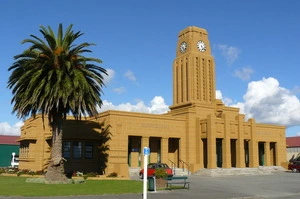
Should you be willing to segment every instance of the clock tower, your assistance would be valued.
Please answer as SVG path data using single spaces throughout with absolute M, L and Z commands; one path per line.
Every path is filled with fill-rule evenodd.
M 211 54 L 211 49 L 209 44 L 208 35 L 206 30 L 194 26 L 190 26 L 180 32 L 178 36 L 178 40 L 176 52 L 176 57 L 173 64 L 173 105 L 169 108 L 173 109 L 179 106 L 180 107 L 193 104 L 198 103 L 212 104 L 216 99 L 215 92 L 215 73 L 214 62 L 213 58 Z

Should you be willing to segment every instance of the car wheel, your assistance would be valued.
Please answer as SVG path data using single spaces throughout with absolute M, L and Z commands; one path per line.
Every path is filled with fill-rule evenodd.
M 299 171 L 295 168 L 293 168 L 292 171 L 293 172 L 295 173 Z

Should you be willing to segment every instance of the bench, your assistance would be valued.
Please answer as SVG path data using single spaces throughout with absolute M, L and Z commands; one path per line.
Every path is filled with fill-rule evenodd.
M 166 188 L 171 190 L 172 189 L 172 185 L 176 185 L 181 184 L 183 185 L 183 188 L 185 188 L 189 189 L 189 186 L 190 182 L 186 180 L 188 180 L 188 177 L 186 176 L 172 176 L 174 177 L 170 177 L 166 178 L 167 182 L 166 186 L 168 187 Z

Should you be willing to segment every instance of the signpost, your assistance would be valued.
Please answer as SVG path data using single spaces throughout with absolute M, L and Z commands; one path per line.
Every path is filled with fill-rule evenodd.
M 143 199 L 147 199 L 147 178 L 148 174 L 147 169 L 148 161 L 148 157 L 150 154 L 150 148 L 146 147 L 145 146 L 143 151 L 144 155 L 144 166 L 143 181 Z

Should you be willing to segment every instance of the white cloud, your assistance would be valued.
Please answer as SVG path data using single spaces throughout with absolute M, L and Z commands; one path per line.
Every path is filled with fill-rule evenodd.
M 251 76 L 253 72 L 253 69 L 252 71 L 251 67 L 242 67 L 244 68 L 235 70 L 234 75 L 239 78 L 243 80 L 244 81 L 246 81 L 250 80 Z
M 224 56 L 226 60 L 228 65 L 232 65 L 238 58 L 239 55 L 241 51 L 236 47 L 221 44 L 217 45 L 217 47 L 220 51 L 221 50 L 222 55 Z
M 0 123 L 0 135 L 20 135 L 21 130 L 21 126 L 22 127 L 24 123 L 20 121 L 18 122 L 12 126 L 9 123 L 5 122 Z
M 229 103 L 225 104 L 229 106 L 240 108 L 240 113 L 246 114 L 246 119 L 250 118 L 254 118 L 258 123 L 265 123 L 282 125 L 287 127 L 296 126 L 300 126 L 300 102 L 298 98 L 290 91 L 280 86 L 278 80 L 274 78 L 270 77 L 268 78 L 264 78 L 259 81 L 253 81 L 248 84 L 248 88 L 246 93 L 243 97 L 245 102 L 239 102 L 234 104 L 228 100 Z M 226 98 L 221 100 L 226 102 Z
M 124 74 L 125 77 L 134 82 L 136 81 L 136 78 L 133 72 L 129 70 Z
M 216 99 L 222 99 L 223 98 L 222 94 L 220 90 L 216 90 Z
M 112 82 L 110 81 L 114 78 L 115 74 L 115 71 L 111 69 L 107 68 L 109 69 L 106 69 L 108 75 L 104 75 L 104 82 L 106 86 L 109 82 Z
M 247 92 L 244 96 L 245 104 L 245 111 L 249 116 L 254 118 L 258 121 L 262 122 L 279 124 L 289 126 L 300 125 L 300 102 L 298 98 L 288 90 L 284 88 L 279 86 L 279 83 L 277 79 L 271 77 L 269 78 L 264 78 L 260 81 L 251 82 L 248 84 L 248 88 Z
M 155 96 L 151 101 L 149 105 L 148 106 L 142 101 L 140 101 L 135 104 L 128 103 L 124 103 L 117 105 L 113 105 L 112 103 L 105 100 L 104 99 L 103 104 L 100 110 L 100 112 L 108 110 L 118 110 L 122 111 L 139 112 L 144 113 L 161 114 L 165 113 L 169 111 L 168 105 L 166 105 L 164 99 L 160 96 Z
M 169 106 L 165 104 L 164 98 L 163 98 L 160 96 L 155 96 L 153 100 L 151 100 L 151 106 L 149 108 L 149 113 L 159 114 L 161 113 L 165 113 L 169 111 Z
M 126 89 L 124 87 L 120 87 L 118 88 L 114 88 L 113 91 L 119 94 L 126 92 Z

